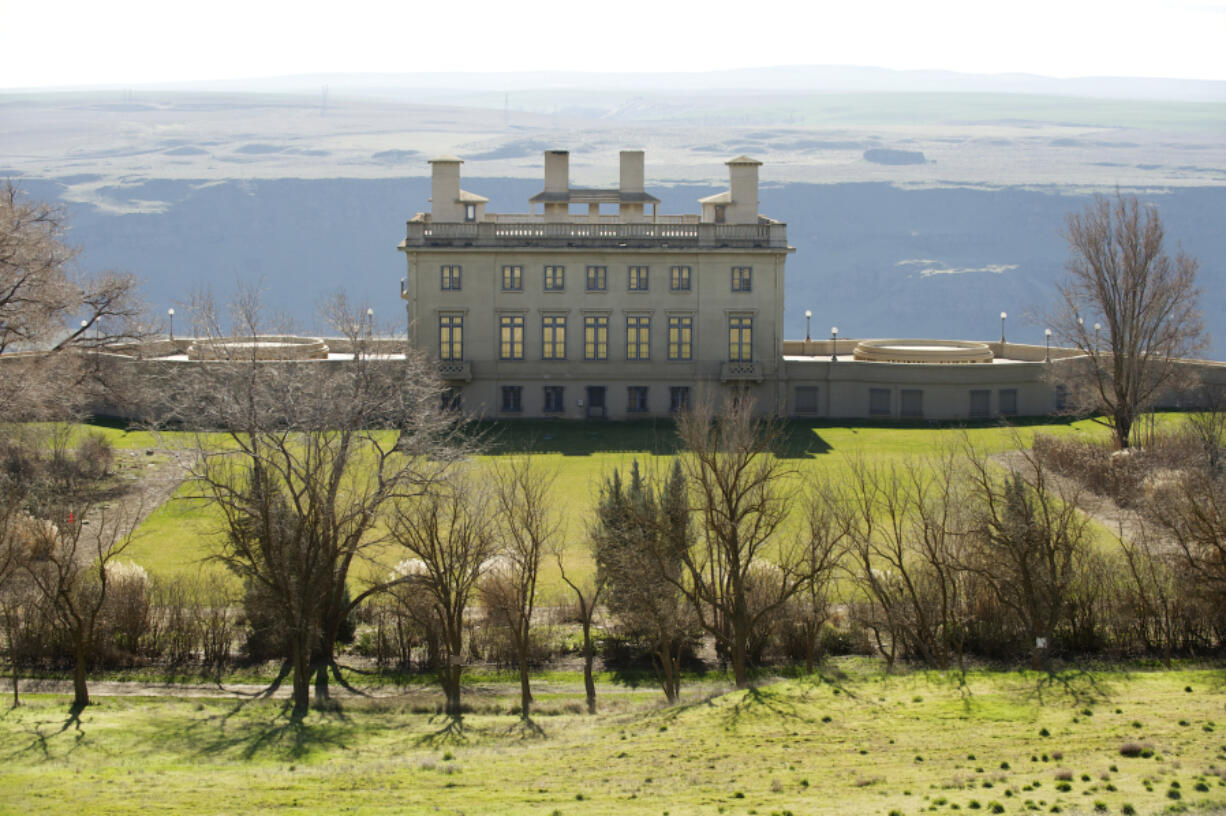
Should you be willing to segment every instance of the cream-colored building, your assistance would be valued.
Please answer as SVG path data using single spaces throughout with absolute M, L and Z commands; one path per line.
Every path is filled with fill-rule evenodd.
M 659 200 L 644 190 L 644 153 L 622 151 L 618 187 L 605 189 L 574 188 L 569 183 L 567 151 L 546 151 L 544 189 L 530 200 L 527 214 L 487 213 L 487 198 L 460 189 L 460 158 L 433 159 L 431 211 L 413 216 L 400 247 L 408 262 L 403 286 L 412 343 L 437 360 L 453 401 L 464 410 L 490 417 L 536 416 L 629 418 L 667 414 L 706 394 L 720 401 L 734 390 L 751 394 L 764 411 L 781 410 L 783 358 L 782 322 L 785 260 L 789 252 L 785 225 L 758 214 L 758 161 L 743 156 L 728 161 L 730 189 L 701 201 L 701 215 L 663 215 L 658 212 Z

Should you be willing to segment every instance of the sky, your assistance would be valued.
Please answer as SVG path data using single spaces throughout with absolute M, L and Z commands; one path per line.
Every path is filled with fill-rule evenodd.
M 495 2 L 488 0 L 351 0 L 344 2 L 233 0 L 187 3 L 170 0 L 59 0 L 53 4 L 0 0 L 0 23 L 7 35 L 0 56 L 0 88 L 151 84 L 325 73 L 406 73 L 456 71 L 702 71 L 783 65 L 863 65 L 905 70 L 932 69 L 974 73 L 1028 73 L 1055 77 L 1123 76 L 1226 80 L 1226 0 L 778 0 L 768 3 L 660 0 Z

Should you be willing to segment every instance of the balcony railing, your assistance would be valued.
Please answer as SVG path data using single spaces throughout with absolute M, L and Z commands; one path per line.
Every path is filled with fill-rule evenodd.
M 770 248 L 787 249 L 786 225 L 778 222 L 750 224 L 678 223 L 626 223 L 548 222 L 535 220 L 509 221 L 485 221 L 477 223 L 437 223 L 415 219 L 407 224 L 405 247 L 494 247 L 517 246 L 636 248 Z
M 764 379 L 763 365 L 757 361 L 733 361 L 721 363 L 720 382 L 743 382 L 747 381 L 760 382 Z
M 471 362 L 467 360 L 446 360 L 437 362 L 437 368 L 440 378 L 447 382 L 471 382 L 472 378 Z

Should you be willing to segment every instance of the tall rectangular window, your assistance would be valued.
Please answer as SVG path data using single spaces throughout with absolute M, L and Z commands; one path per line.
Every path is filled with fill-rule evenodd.
M 1000 414 L 1007 416 L 1018 415 L 1018 390 L 1014 388 L 1012 389 L 1000 389 L 998 393 L 998 402 Z
M 628 291 L 648 291 L 649 287 L 649 266 L 630 266 L 628 269 Z
M 672 386 L 669 388 L 670 398 L 670 412 L 676 413 L 689 410 L 690 406 L 690 388 L 687 386 Z
M 603 361 L 608 359 L 608 342 L 609 318 L 605 315 L 585 315 L 584 320 L 584 359 L 591 361 Z
M 445 387 L 440 394 L 440 406 L 442 411 L 449 412 L 457 412 L 461 410 L 462 406 L 462 396 L 460 387 Z
M 524 317 L 520 315 L 499 315 L 499 360 L 524 360 Z
M 734 316 L 729 317 L 729 362 L 751 362 L 753 358 L 752 344 L 753 324 L 752 316 Z
M 626 317 L 626 360 L 650 360 L 650 316 L 634 316 Z
M 439 360 L 456 361 L 463 360 L 463 323 L 464 319 L 462 315 L 442 314 L 439 318 Z
M 692 360 L 692 347 L 693 317 L 686 315 L 669 315 L 668 320 L 668 360 L 673 361 L 685 361 Z
M 900 392 L 900 416 L 906 418 L 918 418 L 923 417 L 923 391 L 918 389 L 902 389 Z
M 562 315 L 544 315 L 542 319 L 542 360 L 563 360 L 566 356 L 566 317 Z
M 990 391 L 986 389 L 977 389 L 969 391 L 970 395 L 969 416 L 972 418 L 987 418 L 990 414 Z
M 628 386 L 628 394 L 627 413 L 643 413 L 648 411 L 648 387 L 644 386 Z
M 586 287 L 587 291 L 607 291 L 607 266 L 588 266 L 586 269 Z
M 752 267 L 742 267 L 738 266 L 731 269 L 731 290 L 735 292 L 748 292 L 752 290 Z
M 670 291 L 689 291 L 691 288 L 691 267 L 687 266 L 672 266 L 670 269 Z
M 522 386 L 501 386 L 501 396 L 500 411 L 508 413 L 517 413 L 522 412 Z
M 543 387 L 543 413 L 561 413 L 565 411 L 564 396 L 564 386 L 551 385 Z
M 795 390 L 794 409 L 794 413 L 810 415 L 818 413 L 818 407 L 819 403 L 818 396 L 819 392 L 817 386 L 796 386 Z
M 458 265 L 441 265 L 440 270 L 441 290 L 461 290 L 461 285 L 462 267 Z
M 522 279 L 523 267 L 520 265 L 504 265 L 502 268 L 502 291 L 522 291 Z
M 562 291 L 565 287 L 565 267 L 556 265 L 548 265 L 544 267 L 544 287 L 545 291 Z
M 869 388 L 869 412 L 870 416 L 881 417 L 887 417 L 891 415 L 891 390 L 882 388 Z

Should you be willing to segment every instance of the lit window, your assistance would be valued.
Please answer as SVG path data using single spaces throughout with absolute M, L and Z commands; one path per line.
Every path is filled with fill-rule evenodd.
M 501 402 L 500 411 L 507 413 L 517 413 L 522 412 L 522 386 L 501 386 Z
M 543 386 L 543 393 L 544 400 L 543 413 L 559 413 L 564 412 L 565 408 L 564 399 L 564 386 Z
M 518 291 L 522 290 L 522 275 L 523 267 L 519 265 L 507 265 L 502 267 L 502 289 L 505 291 Z
M 753 320 L 752 316 L 730 316 L 729 321 L 729 362 L 751 362 L 753 358 L 752 346 Z
M 732 267 L 731 272 L 731 289 L 735 292 L 748 292 L 752 290 L 752 267 Z
M 900 393 L 900 416 L 906 418 L 919 418 L 923 416 L 923 391 L 916 389 L 902 389 Z
M 458 265 L 442 265 L 440 274 L 442 290 L 461 290 L 461 277 L 462 267 Z
M 670 396 L 670 411 L 674 413 L 690 410 L 690 388 L 687 386 L 673 386 L 669 388 Z
M 871 388 L 869 391 L 869 412 L 870 416 L 885 416 L 887 417 L 891 415 L 891 393 L 889 389 Z
M 547 291 L 562 291 L 565 287 L 565 270 L 564 266 L 549 265 L 544 267 L 544 289 Z
M 504 360 L 522 360 L 524 356 L 524 317 L 520 315 L 500 315 L 499 320 L 499 359 Z
M 687 361 L 692 359 L 692 344 L 693 322 L 692 316 L 668 316 L 668 359 L 672 361 Z
M 604 315 L 587 315 L 584 319 L 584 359 L 591 361 L 603 361 L 608 359 L 608 338 L 609 318 Z
M 648 411 L 648 387 L 644 386 L 628 386 L 628 396 L 627 413 L 643 413 Z
M 799 414 L 814 414 L 818 413 L 818 386 L 797 386 L 795 390 L 794 413 Z
M 439 316 L 439 360 L 456 361 L 463 360 L 463 323 L 464 319 L 462 315 L 451 315 L 445 314 Z
M 670 269 L 670 291 L 689 291 L 691 288 L 691 267 L 687 266 L 672 266 Z
M 628 270 L 628 287 L 629 291 L 648 291 L 649 287 L 649 267 L 645 266 L 631 266 Z
M 626 360 L 650 360 L 650 316 L 627 316 L 626 321 L 627 332 L 626 337 Z
M 588 266 L 586 269 L 586 289 L 589 291 L 607 291 L 607 266 Z
M 542 319 L 542 360 L 563 360 L 566 356 L 566 317 L 561 315 L 544 315 Z

